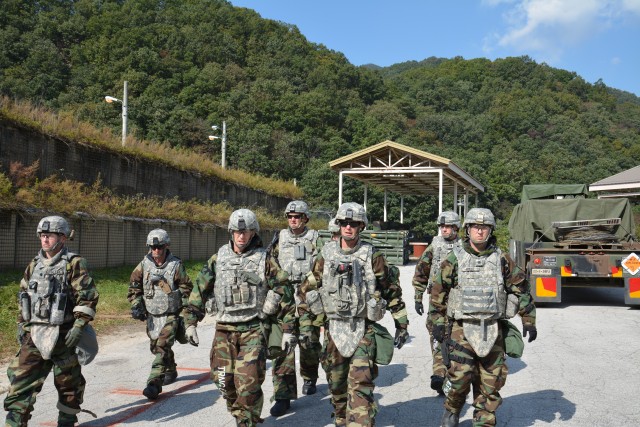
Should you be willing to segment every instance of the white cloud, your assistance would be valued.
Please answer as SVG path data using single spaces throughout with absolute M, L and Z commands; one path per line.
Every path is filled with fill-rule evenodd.
M 488 36 L 485 40 L 485 50 L 492 50 L 496 48 L 503 48 L 518 54 L 525 54 L 536 52 L 550 60 L 558 59 L 566 49 L 588 40 L 599 33 L 605 31 L 620 20 L 624 20 L 629 13 L 640 15 L 640 0 L 519 0 L 513 3 L 508 0 L 483 0 L 483 4 L 493 6 L 504 4 L 508 11 L 502 16 L 509 27 L 504 32 Z
M 615 66 L 615 65 L 619 65 L 622 61 L 621 58 L 617 57 L 613 57 L 611 60 L 611 64 Z
M 622 0 L 622 6 L 623 10 L 624 10 L 640 15 L 640 0 Z

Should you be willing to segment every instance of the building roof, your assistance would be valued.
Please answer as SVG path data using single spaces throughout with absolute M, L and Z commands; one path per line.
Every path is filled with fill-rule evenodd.
M 637 166 L 608 177 L 589 185 L 589 191 L 599 193 L 599 197 L 620 197 L 636 196 L 640 195 L 640 166 Z
M 442 157 L 387 140 L 375 145 L 329 162 L 330 167 L 337 172 L 343 173 L 368 185 L 375 186 L 404 195 L 439 195 L 440 170 L 442 172 L 442 190 L 446 193 L 453 193 L 456 183 L 460 190 L 464 190 L 476 194 L 484 191 L 484 186 L 449 159 Z

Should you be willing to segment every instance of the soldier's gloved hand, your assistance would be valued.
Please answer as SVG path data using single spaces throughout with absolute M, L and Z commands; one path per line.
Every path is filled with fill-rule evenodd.
M 286 333 L 283 333 L 282 344 L 281 348 L 284 352 L 288 353 L 292 352 L 295 348 L 297 341 L 297 339 L 293 334 L 284 332 Z
M 16 337 L 19 345 L 22 345 L 22 343 L 25 337 L 26 333 L 26 331 L 24 329 L 24 322 L 21 322 L 17 324 L 17 332 Z
M 424 312 L 424 306 L 422 302 L 416 301 L 415 304 L 415 310 L 418 315 L 422 316 Z
M 76 347 L 82 337 L 83 329 L 86 323 L 87 322 L 81 319 L 76 319 L 73 326 L 67 333 L 65 337 L 65 345 L 70 348 Z
M 394 341 L 394 345 L 397 349 L 401 349 L 407 340 L 409 336 L 407 328 L 397 328 L 395 334 Z
M 199 340 L 196 329 L 196 326 L 191 325 L 189 326 L 188 326 L 185 332 L 185 336 L 186 336 L 189 343 L 190 344 L 194 346 L 198 346 L 199 344 Z
M 523 337 L 527 337 L 527 334 L 529 334 L 528 342 L 530 342 L 534 341 L 537 337 L 537 330 L 535 326 L 530 324 L 524 324 L 523 327 Z
M 432 331 L 432 335 L 434 339 L 440 343 L 444 342 L 445 336 L 445 326 L 443 325 L 434 325 Z
M 133 319 L 135 319 L 143 321 L 147 319 L 147 313 L 145 309 L 142 305 L 138 304 L 135 305 L 131 307 L 131 315 Z

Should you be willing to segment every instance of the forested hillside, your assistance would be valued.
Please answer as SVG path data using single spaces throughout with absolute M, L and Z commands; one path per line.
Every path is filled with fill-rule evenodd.
M 219 158 L 221 148 L 208 140 L 212 124 L 228 123 L 227 163 L 232 167 L 286 180 L 297 179 L 311 205 L 335 207 L 337 196 L 337 176 L 327 167 L 327 161 L 388 139 L 454 160 L 488 188 L 481 203 L 505 218 L 518 200 L 522 183 L 590 183 L 640 163 L 640 101 L 635 95 L 608 87 L 600 81 L 592 85 L 573 72 L 553 68 L 525 57 L 498 59 L 429 58 L 386 67 L 352 66 L 342 54 L 307 41 L 295 26 L 263 19 L 252 10 L 236 8 L 224 0 L 4 0 L 0 13 L 0 93 L 70 113 L 82 120 L 120 130 L 120 108 L 104 102 L 104 95 L 121 97 L 123 80 L 129 81 L 129 129 L 138 137 L 188 147 L 210 157 Z M 434 219 L 436 202 L 428 197 L 405 200 L 407 222 Z M 362 200 L 362 189 L 356 182 L 346 180 L 347 199 Z M 369 192 L 371 217 L 380 218 L 381 194 Z M 399 205 L 391 199 L 390 217 L 397 216 Z

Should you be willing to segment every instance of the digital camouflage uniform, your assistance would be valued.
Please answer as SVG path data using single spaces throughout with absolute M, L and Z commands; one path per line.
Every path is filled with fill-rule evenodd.
M 422 302 L 425 291 L 430 295 L 434 279 L 440 271 L 440 264 L 453 249 L 453 245 L 458 244 L 459 240 L 457 233 L 455 238 L 451 240 L 447 240 L 440 236 L 435 236 L 430 244 L 419 259 L 416 266 L 412 284 L 415 291 L 415 302 Z M 433 375 L 444 378 L 446 374 L 446 368 L 443 361 L 441 350 L 441 345 L 434 338 L 432 334 L 433 324 L 431 315 L 427 312 L 426 325 L 430 338 L 430 348 L 432 355 L 432 369 Z
M 205 306 L 216 309 L 216 329 L 210 357 L 211 378 L 221 392 L 226 401 L 228 411 L 235 417 L 238 426 L 253 426 L 262 421 L 260 417 L 263 405 L 263 392 L 261 387 L 266 375 L 267 343 L 265 327 L 272 323 L 279 323 L 283 332 L 293 334 L 295 310 L 292 288 L 288 283 L 287 275 L 264 249 L 260 237 L 256 234 L 241 255 L 233 253 L 231 242 L 221 248 L 219 252 L 210 258 L 199 273 L 189 300 L 189 311 L 186 316 L 187 326 L 195 326 L 205 316 Z M 229 321 L 225 309 L 226 297 L 219 301 L 220 293 L 224 293 L 218 282 L 221 252 L 228 259 L 225 264 L 243 261 L 247 257 L 261 257 L 262 271 L 252 271 L 265 279 L 259 284 L 281 296 L 281 300 L 276 313 L 262 320 L 256 315 L 248 320 L 238 322 Z
M 273 248 L 273 257 L 277 259 L 282 269 L 288 272 L 290 282 L 294 287 L 294 292 L 296 292 L 300 284 L 310 270 L 317 255 L 317 245 L 318 231 L 305 228 L 305 230 L 301 235 L 296 235 L 288 229 L 281 230 L 277 242 Z M 297 399 L 297 388 L 295 358 L 295 350 L 279 356 L 274 359 L 272 368 L 274 392 L 273 400 Z M 317 379 L 321 346 L 320 341 L 320 330 L 324 322 L 324 316 L 322 314 L 309 322 L 306 329 L 310 335 L 309 344 L 304 347 L 300 346 L 300 373 L 303 380 L 311 380 L 315 383 Z M 299 330 L 298 319 L 296 316 L 296 334 Z M 300 246 L 301 250 L 296 251 L 296 247 Z
M 492 426 L 496 424 L 495 413 L 502 401 L 499 391 L 505 383 L 508 371 L 505 361 L 504 339 L 501 327 L 497 327 L 497 336 L 492 346 L 486 350 L 486 355 L 479 356 L 464 332 L 465 320 L 455 320 L 449 317 L 449 339 L 445 341 L 449 349 L 450 366 L 444 388 L 446 394 L 445 409 L 452 414 L 459 414 L 472 385 L 474 386 L 474 407 L 473 426 Z M 470 245 L 468 238 L 463 241 L 459 252 L 455 250 L 444 260 L 440 273 L 434 282 L 429 311 L 435 325 L 444 325 L 447 320 L 447 305 L 451 305 L 451 290 L 459 285 L 459 256 L 467 257 L 464 252 L 472 255 L 471 260 L 487 260 L 495 258 L 496 270 L 492 273 L 494 277 L 501 277 L 506 294 L 514 294 L 517 298 L 517 311 L 522 318 L 523 325 L 535 325 L 536 313 L 528 284 L 523 273 L 506 254 L 503 254 L 497 246 L 495 237 L 491 236 L 488 242 L 486 249 L 477 253 Z M 488 261 L 483 265 L 489 265 Z
M 82 374 L 75 347 L 66 347 L 65 336 L 74 326 L 83 325 L 94 319 L 99 296 L 94 282 L 89 273 L 86 260 L 64 248 L 49 261 L 42 250 L 38 254 L 27 267 L 20 285 L 21 292 L 27 292 L 29 285 L 41 278 L 54 277 L 53 283 L 61 284 L 67 300 L 63 323 L 57 328 L 37 320 L 32 316 L 31 321 L 25 322 L 21 311 L 17 320 L 22 326 L 24 333 L 21 338 L 20 350 L 7 368 L 7 373 L 10 383 L 10 388 L 4 402 L 4 409 L 8 412 L 5 426 L 26 426 L 38 394 L 41 390 L 49 373 L 53 368 L 54 376 L 54 384 L 58 392 L 58 426 L 73 426 L 77 421 L 77 413 L 81 412 L 80 405 L 82 404 L 86 381 Z M 43 328 L 54 334 L 60 330 L 50 355 L 45 355 L 40 349 L 42 345 L 36 346 L 31 331 Z
M 150 253 L 137 265 L 131 275 L 127 298 L 133 307 L 141 307 L 147 315 L 147 334 L 150 340 L 150 352 L 155 355 L 146 384 L 154 384 L 160 390 L 165 380 L 165 374 L 175 378 L 176 372 L 176 366 L 173 348 L 179 328 L 183 327 L 180 315 L 184 308 L 188 307 L 188 302 L 193 286 L 180 259 L 172 254 L 167 247 L 165 261 L 161 266 L 156 266 Z M 165 294 L 174 291 L 179 302 L 178 306 L 170 307 L 168 312 L 154 315 L 150 311 L 152 304 L 154 292 L 161 292 Z M 171 277 L 156 281 L 165 274 Z M 145 292 L 145 280 L 148 284 Z
M 376 352 L 375 332 L 372 325 L 376 323 L 365 316 L 357 316 L 349 321 L 334 320 L 331 315 L 327 313 L 329 327 L 325 328 L 321 360 L 323 368 L 326 372 L 330 390 L 336 426 L 373 426 L 378 408 L 374 396 L 374 381 L 378 374 L 378 369 L 375 362 Z M 299 295 L 302 301 L 299 307 L 301 327 L 313 321 L 312 306 L 310 297 L 313 291 L 323 292 L 323 282 L 327 288 L 332 280 L 330 270 L 334 270 L 341 260 L 357 253 L 367 253 L 367 260 L 362 264 L 364 286 L 372 285 L 373 293 L 368 290 L 365 298 L 375 297 L 386 302 L 386 307 L 392 314 L 396 328 L 406 330 L 408 324 L 407 313 L 399 282 L 399 270 L 388 265 L 382 253 L 376 250 L 369 243 L 361 241 L 352 250 L 342 250 L 339 240 L 326 243 L 313 266 L 312 273 L 299 288 Z M 351 324 L 355 328 L 363 327 L 362 337 L 356 342 L 348 342 L 349 338 L 339 332 L 342 326 L 352 330 Z M 326 312 L 327 305 L 326 294 L 322 298 L 322 304 Z M 339 340 L 335 341 L 331 331 L 337 331 Z M 332 292 L 328 288 L 325 292 Z

